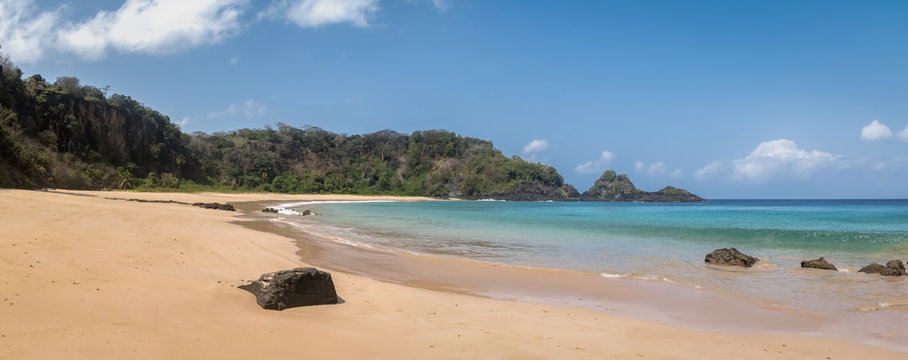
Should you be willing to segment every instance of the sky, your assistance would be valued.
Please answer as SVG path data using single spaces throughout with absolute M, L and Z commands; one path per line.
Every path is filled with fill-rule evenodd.
M 85 84 L 110 87 L 110 92 L 125 94 L 165 114 L 187 132 L 216 132 L 284 123 L 298 127 L 315 126 L 339 133 L 354 134 L 390 129 L 404 133 L 429 129 L 444 129 L 490 141 L 505 153 L 556 167 L 568 182 L 584 192 L 605 168 L 628 174 L 638 187 L 652 192 L 670 183 L 709 198 L 908 198 L 908 23 L 908 1 L 638 1 L 352 0 L 82 0 L 78 1 L 0 0 L 0 46 L 27 76 L 38 72 L 51 81 L 59 76 L 77 76 Z

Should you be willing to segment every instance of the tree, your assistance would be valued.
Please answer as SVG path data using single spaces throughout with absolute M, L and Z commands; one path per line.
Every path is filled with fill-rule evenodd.
M 77 77 L 71 76 L 63 76 L 57 78 L 55 84 L 61 87 L 62 91 L 70 93 L 76 95 L 81 95 L 81 90 L 80 81 Z

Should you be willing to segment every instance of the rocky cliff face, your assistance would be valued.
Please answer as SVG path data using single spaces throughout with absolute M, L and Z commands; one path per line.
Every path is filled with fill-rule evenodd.
M 594 184 L 590 189 L 582 194 L 582 200 L 587 201 L 628 201 L 651 202 L 696 202 L 704 200 L 698 196 L 691 193 L 684 189 L 668 186 L 656 192 L 648 192 L 636 188 L 626 174 L 617 174 L 612 170 L 606 170 Z

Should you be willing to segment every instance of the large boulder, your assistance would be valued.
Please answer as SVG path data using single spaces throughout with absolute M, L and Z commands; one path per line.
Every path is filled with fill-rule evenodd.
M 302 267 L 294 269 L 262 274 L 259 279 L 248 284 L 238 287 L 255 294 L 257 303 L 264 309 L 279 310 L 293 307 L 311 305 L 334 304 L 338 303 L 338 297 L 330 274 L 310 267 Z
M 733 248 L 724 248 L 722 249 L 718 249 L 712 252 L 705 257 L 705 262 L 707 263 L 719 265 L 733 266 L 750 267 L 759 260 L 758 258 L 744 254 Z
M 826 261 L 823 256 L 818 259 L 810 260 L 806 260 L 801 262 L 801 267 L 806 268 L 811 268 L 837 271 L 836 266 Z

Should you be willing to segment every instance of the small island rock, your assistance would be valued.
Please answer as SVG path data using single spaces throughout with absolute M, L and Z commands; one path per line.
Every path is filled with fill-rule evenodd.
M 818 259 L 810 260 L 806 260 L 801 262 L 801 267 L 806 268 L 811 268 L 837 271 L 837 268 L 832 264 L 826 261 L 823 256 Z
M 721 249 L 717 249 L 706 256 L 705 261 L 707 263 L 719 265 L 733 266 L 750 267 L 759 260 L 758 258 L 744 254 L 734 248 L 725 248 Z
M 257 302 L 263 309 L 280 310 L 293 307 L 311 305 L 334 304 L 338 303 L 338 297 L 330 274 L 310 267 L 302 267 L 289 270 L 283 270 L 270 273 L 262 274 L 259 279 L 246 285 L 237 286 L 254 294 Z

